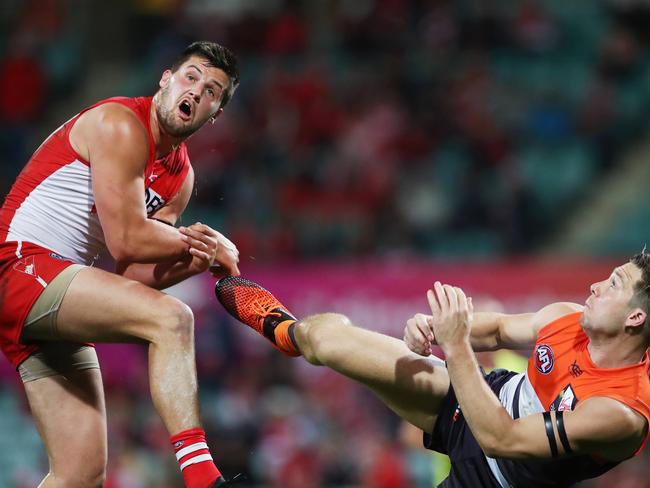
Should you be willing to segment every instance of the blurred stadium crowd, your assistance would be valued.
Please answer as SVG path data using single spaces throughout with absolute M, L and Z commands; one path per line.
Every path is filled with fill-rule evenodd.
M 645 140 L 650 99 L 649 8 L 645 1 L 537 0 L 512 1 L 376 0 L 127 0 L 120 2 L 69 0 L 5 0 L 0 7 L 0 188 L 3 195 L 38 144 L 61 123 L 95 100 L 117 95 L 153 95 L 160 73 L 190 40 L 207 38 L 228 46 L 241 58 L 242 85 L 216 124 L 197 133 L 188 144 L 197 175 L 197 192 L 185 220 L 207 222 L 226 234 L 240 247 L 244 274 L 262 263 L 275 263 L 279 272 L 299 261 L 331 259 L 333 269 L 355 259 L 501 258 L 543 252 L 561 235 L 580 205 L 590 205 L 619 169 L 630 148 Z M 303 488 L 355 486 L 389 488 L 432 486 L 434 463 L 430 454 L 414 447 L 419 441 L 370 395 L 335 375 L 290 363 L 231 324 L 210 300 L 209 283 L 198 279 L 177 291 L 191 300 L 197 319 L 197 355 L 207 429 L 218 464 L 227 472 L 246 470 L 257 485 Z M 167 437 L 148 400 L 145 351 L 134 347 L 101 347 L 107 390 L 110 439 L 109 488 L 175 487 L 179 479 L 167 448 Z M 0 368 L 0 428 L 15 429 L 15 436 L 0 437 L 0 487 L 34 487 L 46 464 L 14 376 L 4 361 Z M 583 253 L 626 255 L 643 245 L 650 208 L 647 199 L 630 204 L 636 213 L 611 234 L 631 236 L 629 241 L 604 237 Z M 635 466 L 617 472 L 622 487 L 640 486 L 647 472 Z M 379 301 L 356 306 L 359 318 L 372 313 Z M 320 276 L 306 274 L 300 278 L 315 285 Z M 4 438 L 11 439 L 14 455 L 2 447 Z M 583 486 L 615 486 L 611 479 Z M 527 303 L 540 305 L 545 295 L 531 297 Z M 400 335 L 401 322 L 386 331 Z

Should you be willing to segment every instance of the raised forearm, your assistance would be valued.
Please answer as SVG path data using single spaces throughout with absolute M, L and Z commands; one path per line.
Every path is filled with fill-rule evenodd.
M 501 346 L 500 339 L 500 328 L 504 315 L 495 313 L 476 313 L 470 332 L 468 339 L 474 351 L 488 351 L 497 349 Z M 431 345 L 440 343 L 432 330 L 432 326 L 435 316 L 420 314 L 415 314 L 415 316 L 408 320 L 404 333 L 404 341 L 411 351 L 421 355 L 428 356 L 431 352 Z
M 537 336 L 535 313 L 513 314 L 508 314 L 488 312 L 489 313 L 475 313 L 471 327 L 470 340 L 474 351 L 488 351 L 500 349 L 507 349 L 516 350 L 532 348 Z
M 447 366 L 451 382 L 462 412 L 472 432 L 482 449 L 488 455 L 497 449 L 501 441 L 513 426 L 514 421 L 503 407 L 497 397 L 484 380 L 470 345 L 465 342 L 455 346 L 445 348 Z
M 473 350 L 478 352 L 485 351 L 492 351 L 497 349 L 501 346 L 500 341 L 500 326 L 502 322 L 503 314 L 491 312 L 475 312 L 470 331 L 470 342 Z

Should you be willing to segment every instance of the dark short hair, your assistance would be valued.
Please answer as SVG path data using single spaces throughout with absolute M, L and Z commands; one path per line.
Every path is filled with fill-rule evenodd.
M 634 294 L 632 298 L 631 304 L 642 309 L 648 314 L 650 314 L 650 253 L 644 248 L 641 252 L 633 256 L 630 261 L 641 270 L 642 274 L 641 278 L 634 286 Z
M 239 74 L 238 61 L 235 55 L 227 48 L 217 43 L 209 41 L 197 41 L 190 44 L 175 61 L 172 66 L 171 71 L 176 72 L 181 66 L 185 62 L 192 56 L 198 56 L 204 58 L 211 66 L 222 70 L 230 78 L 230 85 L 223 93 L 221 101 L 220 108 L 224 107 L 232 97 L 239 83 Z

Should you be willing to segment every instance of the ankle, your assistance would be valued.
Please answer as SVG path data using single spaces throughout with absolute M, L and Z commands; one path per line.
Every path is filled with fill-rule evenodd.
M 302 320 L 295 323 L 292 328 L 293 336 L 295 342 L 298 349 L 307 362 L 314 365 L 322 365 L 318 359 L 312 338 L 313 324 L 308 320 Z
M 178 433 L 170 437 L 171 442 L 184 479 L 186 488 L 207 488 L 212 487 L 214 483 L 221 475 L 221 474 L 214 463 L 205 439 L 205 432 L 200 428 L 193 428 Z

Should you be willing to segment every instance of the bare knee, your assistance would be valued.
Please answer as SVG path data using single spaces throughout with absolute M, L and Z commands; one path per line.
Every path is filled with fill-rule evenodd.
M 51 487 L 80 488 L 103 488 L 106 478 L 106 463 L 99 460 L 95 462 L 89 462 L 86 460 L 82 465 L 68 466 L 62 469 L 52 470 L 44 482 L 41 486 Z
M 154 342 L 171 342 L 183 346 L 187 346 L 193 344 L 194 336 L 194 318 L 193 313 L 189 306 L 174 297 L 168 296 L 164 296 L 156 306 L 155 320 L 156 324 L 156 335 Z
M 302 320 L 300 326 L 297 331 L 297 340 L 302 353 L 306 360 L 312 364 L 323 365 L 327 365 L 330 360 L 334 359 L 339 349 L 340 341 L 345 340 L 345 333 L 347 328 L 352 326 L 351 322 L 345 315 L 337 313 L 325 313 L 314 315 Z

